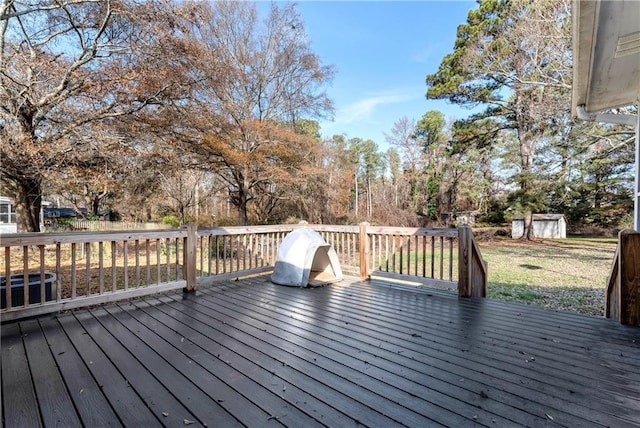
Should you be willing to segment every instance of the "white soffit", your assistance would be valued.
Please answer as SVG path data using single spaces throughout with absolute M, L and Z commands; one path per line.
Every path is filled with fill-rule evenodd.
M 583 105 L 586 112 L 595 112 L 635 104 L 640 96 L 640 0 L 621 0 L 587 1 L 573 0 L 573 15 L 574 33 L 573 41 L 574 61 L 572 110 L 575 115 L 577 106 Z

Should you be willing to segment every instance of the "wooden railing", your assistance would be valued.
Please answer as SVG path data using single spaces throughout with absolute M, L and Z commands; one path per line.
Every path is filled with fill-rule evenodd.
M 640 326 L 640 233 L 632 230 L 624 230 L 619 233 L 619 240 L 608 281 L 606 293 L 605 317 L 617 320 L 626 325 Z
M 16 315 L 28 316 L 102 303 L 183 287 L 185 283 L 182 267 L 186 230 L 157 230 L 155 231 L 109 232 L 84 233 L 80 232 L 21 234 L 3 235 L 0 240 L 3 248 L 4 305 L 2 309 L 3 320 L 12 318 Z M 35 286 L 38 290 L 32 295 L 32 286 L 23 286 L 29 283 L 29 273 L 40 277 Z M 23 285 L 15 289 L 7 286 L 7 277 Z M 18 289 L 21 295 L 14 295 Z
M 454 288 L 457 282 L 457 260 L 454 256 L 454 241 L 458 235 L 458 230 L 452 229 L 404 228 L 382 227 L 367 227 L 369 250 L 368 264 L 369 276 L 378 276 L 401 279 L 413 278 L 418 281 L 447 288 Z
M 455 290 L 457 288 L 459 295 L 465 297 L 477 296 L 486 297 L 487 267 L 473 238 L 470 227 L 465 225 L 456 229 L 373 227 L 366 225 L 361 233 L 366 235 L 364 254 L 359 258 L 365 262 L 361 264 L 361 276 L 374 277 L 385 277 L 403 280 L 412 280 L 430 286 Z
M 484 296 L 486 292 L 486 269 L 469 228 L 442 229 L 374 227 L 365 223 L 356 226 L 316 225 L 285 225 L 213 228 L 197 229 L 192 225 L 179 229 L 111 232 L 87 232 L 11 234 L 0 237 L 3 250 L 2 275 L 18 282 L 17 287 L 4 287 L 3 307 L 0 311 L 2 321 L 102 303 L 182 288 L 186 291 L 195 290 L 199 284 L 271 271 L 276 261 L 280 244 L 291 230 L 307 226 L 317 231 L 336 252 L 343 272 L 358 275 L 364 279 L 381 276 L 415 281 L 429 285 L 457 289 L 461 296 Z M 36 285 L 20 286 L 32 282 Z

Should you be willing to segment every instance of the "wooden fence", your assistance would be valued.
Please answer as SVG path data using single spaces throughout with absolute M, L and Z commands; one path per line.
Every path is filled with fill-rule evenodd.
M 181 229 L 107 232 L 86 232 L 11 234 L 0 237 L 3 249 L 2 320 L 6 320 L 103 303 L 176 289 L 195 290 L 199 284 L 267 272 L 273 269 L 281 242 L 291 230 L 305 226 L 316 230 L 336 251 L 342 270 L 363 278 L 382 277 L 416 281 L 427 285 L 457 289 L 460 296 L 484 296 L 486 292 L 486 268 L 468 225 L 457 229 L 437 229 L 374 227 L 364 223 L 356 226 L 316 225 L 286 225 L 208 228 L 198 229 L 191 225 Z M 7 288 L 7 278 L 15 285 Z
M 170 229 L 171 226 L 155 223 L 136 222 L 93 220 L 75 220 L 67 222 L 58 222 L 55 218 L 44 223 L 46 232 L 92 231 L 116 231 L 145 230 Z

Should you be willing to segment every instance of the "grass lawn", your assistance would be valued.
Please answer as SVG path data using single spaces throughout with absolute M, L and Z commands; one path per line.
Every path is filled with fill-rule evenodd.
M 504 240 L 479 242 L 483 258 L 488 262 L 489 271 L 488 280 L 488 297 L 502 300 L 515 301 L 552 308 L 594 315 L 604 315 L 605 289 L 617 242 L 617 238 L 568 238 L 560 240 L 538 240 L 529 242 L 517 240 Z

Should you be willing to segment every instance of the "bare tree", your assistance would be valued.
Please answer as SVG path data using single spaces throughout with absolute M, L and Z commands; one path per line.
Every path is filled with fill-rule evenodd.
M 189 212 L 192 211 L 192 216 L 198 218 L 193 212 L 206 203 L 219 190 L 212 178 L 211 174 L 198 170 L 186 170 L 182 169 L 172 174 L 161 173 L 162 181 L 160 185 L 160 189 L 167 199 L 170 206 L 173 211 L 178 217 L 180 224 L 186 224 Z
M 87 153 L 95 152 L 124 156 L 122 149 L 131 138 L 113 131 L 117 124 L 123 130 L 125 119 L 139 115 L 169 99 L 179 98 L 184 84 L 180 52 L 188 48 L 180 37 L 175 37 L 179 30 L 180 10 L 163 1 L 142 3 L 105 0 L 46 1 L 0 0 L 0 155 L 2 159 L 0 166 L 1 190 L 15 200 L 19 231 L 39 231 L 39 215 L 44 180 L 60 178 L 60 172 L 70 167 L 91 168 L 95 166 Z
M 402 180 L 401 187 L 406 188 L 408 193 L 401 196 L 401 200 L 410 202 L 414 212 L 419 212 L 419 184 L 424 164 L 424 153 L 421 147 L 416 141 L 416 121 L 405 116 L 394 122 L 390 133 L 385 133 L 386 141 L 396 149 L 402 163 L 402 172 L 401 176 Z
M 312 52 L 300 17 L 294 4 L 278 7 L 274 3 L 264 21 L 259 20 L 255 4 L 246 2 L 216 1 L 203 11 L 193 26 L 194 37 L 203 48 L 195 62 L 203 82 L 195 98 L 200 105 L 191 125 L 195 132 L 184 135 L 186 152 L 192 153 L 196 163 L 221 177 L 226 183 L 231 200 L 238 210 L 241 223 L 248 224 L 248 205 L 267 189 L 281 188 L 275 180 L 289 180 L 294 174 L 297 162 L 309 154 L 309 136 L 296 132 L 295 123 L 301 119 L 320 117 L 331 112 L 331 103 L 324 91 L 324 86 L 332 76 L 332 68 L 322 65 L 318 56 Z

